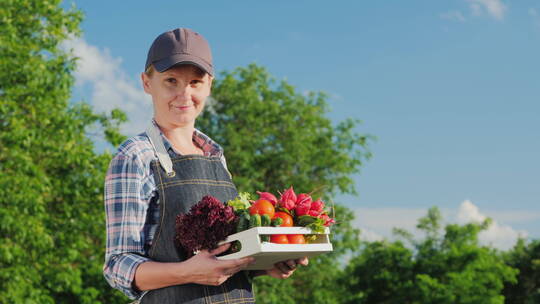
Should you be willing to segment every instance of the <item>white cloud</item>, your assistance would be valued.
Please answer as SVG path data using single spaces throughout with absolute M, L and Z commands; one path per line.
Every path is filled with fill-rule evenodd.
M 122 126 L 122 132 L 127 135 L 133 135 L 142 132 L 151 118 L 153 113 L 151 99 L 142 89 L 133 78 L 129 77 L 121 67 L 122 58 L 118 57 L 113 57 L 107 49 L 99 49 L 98 47 L 88 44 L 83 38 L 74 38 L 64 42 L 63 48 L 68 49 L 72 49 L 75 56 L 80 58 L 77 62 L 77 68 L 74 74 L 76 79 L 76 87 L 89 87 L 91 91 L 91 96 L 88 102 L 99 112 L 107 112 L 117 107 L 127 113 L 129 121 Z
M 480 213 L 479 208 L 470 201 L 468 200 L 464 200 L 466 201 L 463 201 L 459 208 L 458 214 L 457 215 L 457 219 L 458 223 L 462 224 L 471 222 L 480 223 L 484 221 L 487 217 L 484 215 Z
M 360 228 L 360 236 L 362 240 L 370 242 L 378 241 L 382 241 L 385 237 L 378 233 L 369 229 L 365 228 Z
M 454 11 L 450 11 L 440 14 L 440 18 L 452 21 L 465 22 L 466 19 L 460 11 L 452 10 Z
M 492 218 L 492 224 L 485 230 L 479 234 L 479 239 L 483 244 L 492 245 L 493 247 L 505 250 L 511 248 L 516 242 L 519 237 L 525 238 L 529 235 L 526 231 L 520 230 L 519 231 L 514 229 L 508 225 L 500 224 L 496 218 Z M 458 223 L 462 224 L 471 222 L 475 223 L 479 223 L 485 220 L 487 216 L 481 213 L 478 207 L 468 200 L 466 200 L 460 205 L 457 217 Z
M 415 229 L 417 223 L 417 219 L 425 215 L 428 210 L 422 209 L 394 208 L 359 208 L 354 211 L 356 217 L 355 224 L 362 229 L 366 229 L 371 231 L 375 231 L 379 234 L 388 237 L 392 235 L 392 229 L 395 227 L 411 230 Z
M 468 0 L 471 9 L 474 15 L 480 15 L 484 12 L 486 12 L 493 17 L 498 20 L 502 20 L 507 9 L 507 7 L 503 4 L 501 0 Z
M 504 250 L 512 247 L 519 237 L 527 238 L 528 234 L 525 230 L 517 230 L 506 224 L 501 224 L 501 220 L 506 223 L 527 221 L 531 221 L 540 219 L 540 213 L 520 211 L 494 211 L 488 212 L 489 216 L 480 211 L 480 209 L 469 200 L 464 200 L 457 209 L 441 209 L 443 220 L 443 227 L 446 223 L 455 222 L 462 224 L 473 222 L 480 223 L 488 217 L 492 218 L 492 224 L 487 230 L 483 231 L 479 234 L 479 239 L 481 244 L 488 245 Z M 416 208 L 357 208 L 355 211 L 356 218 L 353 224 L 361 230 L 361 238 L 368 241 L 372 241 L 379 240 L 383 238 L 394 239 L 392 232 L 392 228 L 401 228 L 411 232 L 416 238 L 422 238 L 423 234 L 416 227 L 419 218 L 424 217 L 427 213 L 428 209 Z
M 418 236 L 421 236 L 420 232 L 416 228 L 417 220 L 426 214 L 427 209 L 397 208 L 359 208 L 355 210 L 355 220 L 353 224 L 361 230 L 360 237 L 362 240 L 371 242 L 386 239 L 394 240 L 395 238 L 392 231 L 395 228 L 402 228 Z

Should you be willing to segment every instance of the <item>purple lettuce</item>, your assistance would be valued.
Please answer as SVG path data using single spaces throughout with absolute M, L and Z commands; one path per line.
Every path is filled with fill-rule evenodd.
M 235 232 L 235 223 L 236 217 L 232 207 L 226 206 L 213 196 L 205 196 L 197 204 L 193 205 L 188 214 L 179 214 L 176 219 L 176 235 L 175 239 L 178 245 L 182 247 L 186 252 L 188 257 L 192 256 L 194 251 L 205 249 L 211 250 L 217 248 L 217 244 L 231 234 Z

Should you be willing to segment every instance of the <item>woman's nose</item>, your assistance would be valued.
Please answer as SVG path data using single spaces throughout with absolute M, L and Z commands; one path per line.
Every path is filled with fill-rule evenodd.
M 180 87 L 177 91 L 177 96 L 183 100 L 189 99 L 191 94 L 191 88 L 188 84 L 187 86 L 180 86 Z

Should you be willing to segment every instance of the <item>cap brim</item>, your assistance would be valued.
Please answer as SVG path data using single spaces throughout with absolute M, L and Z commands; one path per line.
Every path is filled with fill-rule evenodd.
M 154 68 L 160 73 L 165 71 L 176 65 L 187 64 L 191 64 L 196 66 L 200 68 L 207 73 L 213 76 L 213 70 L 212 66 L 205 61 L 199 57 L 191 55 L 185 54 L 176 54 L 161 60 L 153 62 Z

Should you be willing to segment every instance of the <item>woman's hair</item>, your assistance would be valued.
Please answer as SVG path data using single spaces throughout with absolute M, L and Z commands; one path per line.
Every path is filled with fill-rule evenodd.
M 198 67 L 194 65 L 192 65 L 195 69 L 196 76 L 199 77 L 203 78 L 207 73 L 205 71 Z M 148 77 L 152 77 L 153 74 L 155 70 L 153 64 L 150 64 L 146 70 L 144 72 Z
M 151 77 L 153 74 L 155 69 L 154 68 L 153 64 L 150 64 L 144 72 L 148 77 Z

